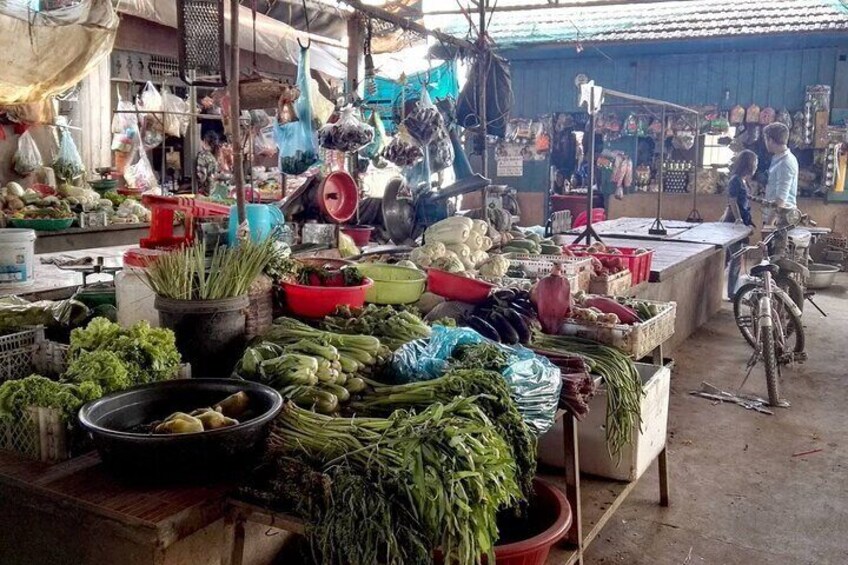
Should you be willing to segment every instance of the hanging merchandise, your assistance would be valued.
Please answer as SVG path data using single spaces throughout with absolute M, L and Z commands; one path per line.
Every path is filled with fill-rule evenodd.
M 767 107 L 761 110 L 759 118 L 759 123 L 764 126 L 773 123 L 776 119 L 776 113 L 774 109 L 770 107 Z
M 789 144 L 790 147 L 799 148 L 804 146 L 805 142 L 805 115 L 803 111 L 798 111 L 793 115 L 791 122 L 792 124 L 790 129 Z
M 138 160 L 133 164 L 126 167 L 124 171 L 124 177 L 128 188 L 134 191 L 142 193 L 154 193 L 158 192 L 158 182 L 145 150 L 141 145 L 136 144 L 133 157 L 138 154 Z
M 448 133 L 447 129 L 443 126 L 428 146 L 429 157 L 431 172 L 436 173 L 440 172 L 452 166 L 454 161 L 454 155 L 453 146 Z
M 481 66 L 486 70 L 485 95 L 487 126 L 487 134 L 500 138 L 504 137 L 507 122 L 514 103 L 514 97 L 510 72 L 509 61 L 485 49 L 477 58 L 471 67 L 468 80 L 457 101 L 457 111 L 458 125 L 467 128 L 479 129 L 481 125 L 479 112 L 481 104 L 480 71 Z
M 387 132 L 391 134 L 396 131 L 396 123 L 393 118 L 395 114 L 400 114 L 400 108 L 404 101 L 420 99 L 421 92 L 425 87 L 431 99 L 441 99 L 449 97 L 455 100 L 459 93 L 458 80 L 456 74 L 457 61 L 448 61 L 441 65 L 415 74 L 406 75 L 400 80 L 393 80 L 385 77 L 375 76 L 373 82 L 374 86 L 373 91 L 365 91 L 365 102 L 370 106 L 379 110 Z
M 424 156 L 424 152 L 420 145 L 414 140 L 407 130 L 403 123 L 399 127 L 398 133 L 392 140 L 383 152 L 383 157 L 388 161 L 400 167 L 408 167 L 417 163 L 422 160 Z
M 791 113 L 785 108 L 784 108 L 778 112 L 776 117 L 776 121 L 785 125 L 791 130 L 793 126 L 793 122 Z
M 163 89 L 162 98 L 163 108 L 165 112 L 164 119 L 163 131 L 166 135 L 174 137 L 182 137 L 187 131 L 189 120 L 189 106 L 187 102 L 171 92 L 167 86 Z
M 132 101 L 124 100 L 118 91 L 117 96 L 118 100 L 115 112 L 112 119 L 111 130 L 113 134 L 120 134 L 138 125 L 138 116 L 134 113 L 136 109 Z
M 139 130 L 138 125 L 124 130 L 120 133 L 114 134 L 112 138 L 111 150 L 122 153 L 130 153 L 138 141 L 137 137 Z
M 814 110 L 812 100 L 808 97 L 805 103 L 803 114 L 803 132 L 804 136 L 801 146 L 809 146 L 813 144 L 814 124 Z
M 141 121 L 141 139 L 144 146 L 145 150 L 150 150 L 162 144 L 165 138 L 161 127 L 161 123 L 155 118 L 151 118 L 150 115 L 143 115 Z
M 745 118 L 745 122 L 750 124 L 754 124 L 759 123 L 760 117 L 760 107 L 756 104 L 752 103 L 746 110 Z
M 384 163 L 380 163 L 381 159 L 381 154 L 386 145 L 387 139 L 387 135 L 380 115 L 376 110 L 372 110 L 369 119 L 369 124 L 372 128 L 374 132 L 374 136 L 371 142 L 359 151 L 363 157 L 372 160 L 376 166 L 384 165 Z
M 620 139 L 622 135 L 622 122 L 619 116 L 615 114 L 609 114 L 605 121 L 605 139 L 608 141 L 614 141 Z
M 359 110 L 349 104 L 340 110 L 340 118 L 333 123 L 328 123 L 318 130 L 318 138 L 321 148 L 349 153 L 358 151 L 372 142 L 374 138 L 374 129 L 362 122 L 357 115 Z
M 626 117 L 624 124 L 624 135 L 629 136 L 639 136 L 639 120 L 635 114 L 631 113 Z
M 428 95 L 425 90 L 422 94 L 421 99 L 415 103 L 414 109 L 407 115 L 403 122 L 406 127 L 408 132 L 417 142 L 423 146 L 428 145 L 435 137 L 440 130 L 444 128 L 444 120 L 442 114 L 432 103 Z
M 745 121 L 745 108 L 740 105 L 736 105 L 730 110 L 729 115 L 729 121 L 731 125 L 742 125 Z
M 253 147 L 254 155 L 265 157 L 273 157 L 278 151 L 274 138 L 274 129 L 273 125 L 268 125 L 268 126 L 257 128 L 253 137 Z
M 649 131 L 650 123 L 649 117 L 645 115 L 638 116 L 637 129 L 637 136 L 642 137 L 649 135 Z
M 84 166 L 82 160 L 69 129 L 65 127 L 60 127 L 60 140 L 58 153 L 52 165 L 54 171 L 57 179 L 60 183 L 71 185 L 84 174 Z
M 283 173 L 291 175 L 298 175 L 303 173 L 318 162 L 318 155 L 317 138 L 313 124 L 311 84 L 309 78 L 310 66 L 308 48 L 301 48 L 300 59 L 298 69 L 297 86 L 301 93 L 295 104 L 298 121 L 275 126 L 275 135 L 280 154 L 280 168 Z
M 13 168 L 18 175 L 24 177 L 34 172 L 43 165 L 42 156 L 28 128 L 19 138 L 16 151 L 13 158 Z
M 659 119 L 653 118 L 648 127 L 648 134 L 652 137 L 657 140 L 661 139 L 663 132 L 663 124 Z
M 164 131 L 164 124 L 161 113 L 164 109 L 164 101 L 162 96 L 153 83 L 148 80 L 137 101 L 138 109 L 146 112 L 142 115 L 142 119 L 146 119 L 148 128 L 160 131 Z
M 295 109 L 294 103 L 300 96 L 300 91 L 297 87 L 286 82 L 283 86 L 280 96 L 277 102 L 278 111 L 277 116 L 278 123 L 282 125 L 290 123 L 298 120 L 297 113 Z
M 676 121 L 674 125 L 674 133 L 672 139 L 672 144 L 675 149 L 687 151 L 691 149 L 694 145 L 696 133 L 695 130 L 695 125 L 692 121 L 689 116 L 680 116 Z
M 542 119 L 536 123 L 536 132 L 534 146 L 536 153 L 546 153 L 550 151 L 552 143 L 551 135 L 549 131 L 549 124 L 551 123 L 549 119 Z

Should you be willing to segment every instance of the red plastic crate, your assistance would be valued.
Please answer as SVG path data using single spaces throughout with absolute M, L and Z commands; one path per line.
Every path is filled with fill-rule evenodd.
M 636 285 L 649 279 L 654 250 L 648 249 L 642 253 L 636 254 L 638 248 L 628 247 L 606 246 L 609 248 L 618 250 L 621 254 L 599 253 L 589 254 L 584 251 L 589 246 L 581 245 L 571 245 L 567 247 L 578 256 L 592 256 L 600 258 L 621 258 L 625 260 L 627 267 L 631 272 L 632 281 L 631 284 Z

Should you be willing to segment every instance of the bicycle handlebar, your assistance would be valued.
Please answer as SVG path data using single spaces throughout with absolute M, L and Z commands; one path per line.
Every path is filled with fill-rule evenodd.
M 795 225 L 789 224 L 789 225 L 778 227 L 756 245 L 749 245 L 744 247 L 732 255 L 733 260 L 734 259 L 738 258 L 750 251 L 766 248 L 771 241 L 775 238 L 778 233 L 783 232 L 787 232 L 796 227 Z

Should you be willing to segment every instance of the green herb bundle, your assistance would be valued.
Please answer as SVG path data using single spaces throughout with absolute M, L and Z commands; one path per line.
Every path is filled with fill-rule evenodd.
M 250 286 L 266 267 L 274 254 L 273 241 L 267 240 L 259 243 L 244 241 L 235 247 L 216 247 L 213 252 L 207 268 L 207 249 L 205 243 L 189 246 L 163 255 L 155 260 L 147 269 L 147 282 L 156 294 L 163 297 L 180 300 L 218 300 L 246 295 Z
M 347 306 L 339 306 L 333 315 L 325 317 L 321 324 L 323 330 L 344 334 L 358 334 L 369 335 L 379 338 L 381 342 L 392 350 L 396 350 L 403 345 L 414 340 L 429 337 L 432 329 L 416 314 L 408 310 L 397 310 L 391 306 L 379 306 L 370 304 L 361 309 L 351 308 Z
M 389 418 L 335 418 L 320 415 L 288 404 L 275 423 L 271 436 L 272 445 L 287 450 L 304 453 L 330 468 L 343 462 L 357 473 L 389 490 L 396 492 L 399 500 L 408 501 L 408 508 L 421 525 L 426 535 L 442 552 L 445 563 L 479 564 L 486 554 L 490 563 L 494 562 L 493 548 L 498 536 L 496 517 L 498 511 L 512 506 L 523 496 L 516 479 L 516 467 L 510 448 L 491 421 L 479 407 L 474 397 L 457 399 L 448 404 L 435 403 L 419 413 L 397 410 Z
M 632 360 L 626 355 L 616 349 L 583 339 L 549 335 L 537 332 L 533 336 L 532 348 L 542 354 L 548 353 L 580 356 L 588 360 L 592 368 L 592 372 L 599 374 L 603 379 L 606 391 L 607 403 L 605 422 L 607 448 L 610 456 L 619 458 L 622 448 L 631 441 L 634 428 L 641 426 L 641 399 L 644 393 L 641 378 Z

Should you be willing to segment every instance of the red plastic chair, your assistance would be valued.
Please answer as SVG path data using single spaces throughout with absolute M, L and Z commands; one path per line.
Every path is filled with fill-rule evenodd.
M 592 220 L 593 224 L 606 220 L 605 212 L 604 208 L 592 208 Z M 572 224 L 572 229 L 573 229 L 585 226 L 587 223 L 587 215 L 585 211 L 582 211 L 577 217 Z

